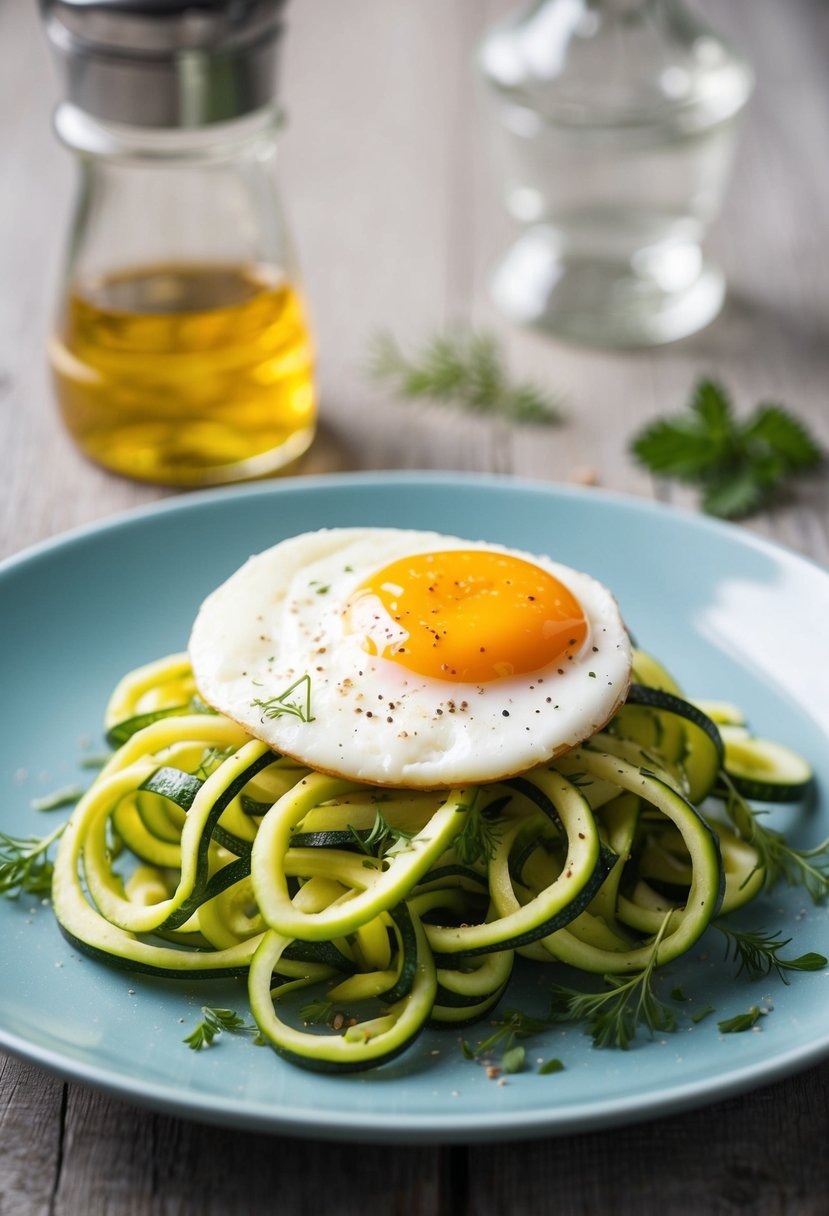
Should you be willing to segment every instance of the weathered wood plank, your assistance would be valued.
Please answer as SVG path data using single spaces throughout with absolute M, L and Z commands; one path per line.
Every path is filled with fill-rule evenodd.
M 0 1054 L 0 1216 L 45 1216 L 49 1213 L 60 1169 L 64 1107 L 66 1087 L 63 1083 L 36 1067 Z
M 92 1091 L 73 1087 L 67 1111 L 62 1166 L 50 1216 L 74 1216 L 82 1211 L 123 1216 L 220 1216 L 275 1211 L 309 1215 L 332 1210 L 343 1216 L 357 1216 L 372 1211 L 411 1216 L 439 1212 L 445 1166 L 440 1149 L 340 1145 L 309 1140 L 298 1141 L 244 1131 L 207 1126 L 144 1111 Z
M 829 1124 L 829 1065 L 790 1080 L 702 1110 L 604 1132 L 470 1152 L 470 1211 L 479 1216 L 497 1216 L 508 1210 L 512 1216 L 592 1216 L 599 1212 L 622 1216 L 640 1216 L 644 1212 L 659 1212 L 661 1216 L 684 1216 L 688 1213 L 725 1216 L 748 1211 L 754 1216 L 818 1216 L 825 1211 L 829 1169 L 825 1147 Z

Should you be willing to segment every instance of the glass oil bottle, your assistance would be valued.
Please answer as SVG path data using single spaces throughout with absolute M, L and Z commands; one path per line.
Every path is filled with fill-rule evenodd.
M 244 0 L 232 5 L 184 0 L 156 7 L 137 0 L 89 4 L 76 0 L 44 0 L 47 28 L 67 70 L 69 99 L 58 108 L 55 123 L 59 138 L 79 159 L 80 181 L 56 323 L 50 344 L 50 359 L 60 410 L 70 433 L 87 456 L 116 473 L 168 485 L 210 485 L 270 475 L 290 467 L 313 442 L 316 414 L 312 345 L 295 263 L 274 176 L 280 117 L 273 101 L 275 50 L 281 28 L 281 0 Z

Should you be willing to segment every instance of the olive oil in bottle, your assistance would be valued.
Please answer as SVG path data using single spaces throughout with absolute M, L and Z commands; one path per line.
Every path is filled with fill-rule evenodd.
M 278 50 L 285 32 L 284 0 L 226 4 L 173 0 L 150 4 L 133 0 L 42 0 L 41 9 L 67 95 L 55 112 L 55 133 L 76 160 L 78 183 L 67 242 L 57 322 L 50 343 L 50 358 L 61 414 L 73 438 L 90 458 L 127 477 L 171 485 L 209 485 L 261 477 L 289 468 L 313 441 L 316 411 L 312 352 L 293 247 L 277 181 L 278 141 L 285 124 L 277 98 Z
M 314 433 L 316 409 L 311 342 L 300 296 L 294 287 L 266 269 L 228 264 L 172 263 L 125 270 L 70 289 L 50 352 L 59 405 L 66 425 L 82 450 L 94 461 L 129 477 L 173 485 L 209 485 L 267 475 L 289 466 L 310 446 Z

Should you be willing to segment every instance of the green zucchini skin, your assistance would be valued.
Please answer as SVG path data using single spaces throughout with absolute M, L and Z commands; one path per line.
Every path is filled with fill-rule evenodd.
M 200 702 L 196 704 L 191 702 L 140 714 L 124 720 L 114 725 L 107 730 L 105 736 L 106 741 L 111 747 L 118 748 L 147 727 L 168 718 L 179 717 L 187 714 L 200 713 L 215 715 L 214 710 Z
M 575 917 L 590 902 L 606 876 L 611 862 L 609 851 L 604 850 L 587 800 L 573 784 L 554 769 L 539 769 L 529 778 L 517 778 L 505 784 L 540 810 L 556 828 L 567 835 L 568 860 L 556 882 L 524 908 L 516 906 L 507 914 L 480 924 L 456 928 L 427 925 L 426 932 L 438 964 L 445 967 L 458 957 L 471 958 L 496 950 L 511 950 L 533 943 Z M 508 853 L 501 843 L 496 849 L 490 864 L 490 887 L 497 875 L 501 886 L 508 882 Z
M 683 721 L 685 732 L 685 744 L 683 756 L 678 757 L 684 768 L 687 777 L 689 798 L 695 803 L 700 802 L 714 790 L 718 775 L 723 765 L 725 753 L 723 741 L 717 726 L 698 706 L 671 692 L 634 683 L 630 687 L 625 705 L 648 707 L 658 712 L 676 716 Z
M 278 1017 L 271 995 L 272 976 L 288 940 L 271 930 L 265 934 L 253 958 L 249 974 L 249 995 L 252 1012 L 263 1035 L 281 1057 L 313 1071 L 341 1075 L 376 1067 L 394 1060 L 411 1046 L 426 1025 L 435 1001 L 437 984 L 435 968 L 419 918 L 410 912 L 409 920 L 415 940 L 416 968 L 411 992 L 391 1006 L 380 1031 L 360 1037 L 359 1026 L 341 1035 L 315 1034 L 296 1029 Z
M 693 875 L 685 907 L 676 909 L 657 948 L 656 965 L 661 966 L 688 951 L 720 910 L 726 888 L 718 836 L 689 800 L 657 776 L 614 755 L 584 747 L 580 752 L 580 759 L 587 771 L 606 780 L 613 774 L 620 787 L 639 796 L 666 816 L 680 830 L 692 859 Z M 565 930 L 544 940 L 544 945 L 556 959 L 586 971 L 602 974 L 623 974 L 643 969 L 649 962 L 653 947 L 652 941 L 625 951 L 602 950 L 579 940 Z
M 209 953 L 198 954 L 199 966 L 182 962 L 183 951 L 170 949 L 165 964 L 160 961 L 165 955 L 153 953 L 161 948 L 137 941 L 142 950 L 134 950 L 123 939 L 111 937 L 104 933 L 79 936 L 68 925 L 59 920 L 58 925 L 61 933 L 70 946 L 91 959 L 131 975 L 145 975 L 167 980 L 193 981 L 194 977 L 207 980 L 218 980 L 230 978 L 243 978 L 247 976 L 253 951 L 232 964 L 220 960 L 220 951 L 213 960 Z
M 792 803 L 806 801 L 814 791 L 815 782 L 813 770 L 799 754 L 778 743 L 752 736 L 725 741 L 724 771 L 736 789 L 745 797 L 752 800 L 775 803 Z
M 756 849 L 726 828 L 713 829 L 693 803 L 710 793 L 723 793 L 716 783 L 721 772 L 746 796 L 784 802 L 807 797 L 814 785 L 810 768 L 795 753 L 759 754 L 757 771 L 732 762 L 755 743 L 744 728 L 729 730 L 731 707 L 722 732 L 703 710 L 686 700 L 661 665 L 641 654 L 627 701 L 606 730 L 554 763 L 492 786 L 426 795 L 388 794 L 393 842 L 368 854 L 377 791 L 298 768 L 189 696 L 187 660 L 178 655 L 157 665 L 179 698 L 175 704 L 140 701 L 152 681 L 152 664 L 116 697 L 108 733 L 120 747 L 74 812 L 58 850 L 53 888 L 54 908 L 65 939 L 90 958 L 133 974 L 185 980 L 247 977 L 250 1005 L 263 1036 L 280 1057 L 306 1069 L 338 1076 L 381 1067 L 410 1049 L 426 1025 L 458 1028 L 488 1017 L 508 988 L 517 953 L 543 964 L 565 963 L 595 974 L 626 974 L 667 963 L 690 949 L 713 918 L 742 907 L 763 888 L 765 877 Z M 280 997 L 315 984 L 325 985 L 334 1000 L 372 1003 L 383 1011 L 339 1033 L 312 1033 L 280 1017 Z M 475 808 L 491 834 L 488 856 L 462 852 L 458 840 Z M 123 881 L 109 859 L 107 824 L 119 848 L 146 865 Z

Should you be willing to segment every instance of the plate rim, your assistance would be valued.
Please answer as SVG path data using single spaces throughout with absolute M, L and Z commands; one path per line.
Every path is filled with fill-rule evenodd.
M 73 545 L 89 538 L 161 515 L 194 509 L 220 502 L 260 496 L 265 497 L 334 488 L 345 489 L 349 487 L 379 489 L 435 484 L 450 491 L 464 487 L 503 490 L 513 489 L 579 501 L 596 500 L 647 516 L 666 516 L 683 525 L 710 531 L 715 535 L 737 537 L 748 547 L 789 559 L 829 576 L 829 567 L 785 542 L 748 530 L 740 523 L 709 516 L 695 509 L 605 487 L 553 482 L 510 474 L 426 469 L 366 470 L 339 473 L 287 476 L 279 480 L 250 482 L 174 493 L 155 501 L 126 508 L 96 519 L 62 530 L 0 558 L 0 576 L 4 576 L 18 564 L 34 560 L 56 548 Z
M 566 1123 L 552 1103 L 545 1109 L 428 1114 L 354 1110 L 347 1127 L 338 1111 L 317 1110 L 312 1115 L 234 1097 L 185 1089 L 113 1074 L 111 1069 L 61 1056 L 59 1051 L 33 1043 L 0 1025 L 0 1049 L 60 1076 L 142 1105 L 198 1121 L 290 1135 L 345 1141 L 455 1143 L 561 1135 L 663 1117 L 740 1094 L 794 1075 L 829 1056 L 829 1029 L 823 1038 L 775 1054 L 770 1059 L 732 1067 L 724 1072 L 672 1086 L 656 1100 L 649 1092 L 613 1099 L 611 1107 L 597 1112 L 595 1099 L 566 1107 Z M 186 513 L 241 499 L 315 494 L 322 489 L 344 493 L 430 486 L 453 493 L 474 491 L 527 492 L 558 501 L 598 502 L 649 518 L 664 518 L 695 531 L 711 531 L 742 546 L 829 579 L 829 571 L 820 562 L 778 541 L 673 504 L 601 488 L 566 485 L 503 474 L 430 470 L 383 470 L 287 478 L 191 492 L 136 506 L 60 532 L 0 560 L 0 583 L 28 565 L 98 537 L 182 511 Z

